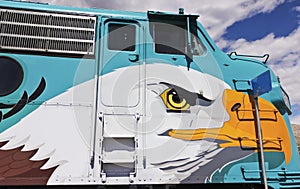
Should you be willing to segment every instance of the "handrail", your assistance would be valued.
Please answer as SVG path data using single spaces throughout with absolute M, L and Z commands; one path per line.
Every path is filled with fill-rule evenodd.
M 241 57 L 252 58 L 265 59 L 262 61 L 265 65 L 267 63 L 267 59 L 268 60 L 270 55 L 268 54 L 264 54 L 263 56 L 255 55 L 249 55 L 241 54 L 237 54 L 237 52 L 232 52 L 227 56 L 233 60 L 239 59 L 236 57 Z

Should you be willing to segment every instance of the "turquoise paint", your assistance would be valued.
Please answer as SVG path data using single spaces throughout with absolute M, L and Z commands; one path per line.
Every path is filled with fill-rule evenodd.
M 19 101 L 19 100 L 25 91 L 28 93 L 28 96 L 32 95 L 38 86 L 42 78 L 44 78 L 46 82 L 46 88 L 44 92 L 33 102 L 27 105 L 19 112 L 15 115 L 6 119 L 2 120 L 0 123 L 0 132 L 4 131 L 16 123 L 39 107 L 39 105 L 54 97 L 83 82 L 93 79 L 95 74 L 95 59 L 66 58 L 60 57 L 36 56 L 32 55 L 23 55 L 9 54 L 1 53 L 0 56 L 4 56 L 13 58 L 17 60 L 21 65 L 24 71 L 24 79 L 20 87 L 13 93 L 4 97 L 0 98 L 0 103 L 10 104 L 14 104 Z M 9 109 L 3 111 L 4 114 L 9 111 Z M 68 103 L 73 103 L 71 102 L 65 102 Z
M 253 153 L 253 154 L 240 160 L 236 162 L 231 163 L 225 166 L 221 170 L 217 170 L 211 178 L 211 179 L 206 181 L 209 183 L 241 183 L 239 182 L 248 183 L 261 183 L 260 174 L 260 168 L 258 163 L 259 159 L 258 160 L 259 155 L 257 153 Z M 280 186 L 289 184 L 293 188 L 299 188 L 299 185 L 295 178 L 296 176 L 300 174 L 298 167 L 291 168 L 295 165 L 299 164 L 299 160 L 293 163 L 291 161 L 289 165 L 286 165 L 283 153 L 277 152 L 279 153 L 273 152 L 265 152 L 265 163 L 268 181 L 269 186 L 276 188 L 280 188 Z M 293 175 L 288 175 L 289 173 L 293 173 Z
M 7 56 L 15 59 L 22 65 L 24 72 L 24 80 L 19 88 L 12 94 L 0 98 L 0 103 L 5 103 L 9 104 L 17 102 L 25 91 L 30 95 L 34 92 L 43 77 L 46 81 L 46 89 L 36 101 L 27 105 L 17 114 L 0 122 L 0 132 L 4 131 L 15 124 L 35 110 L 43 103 L 63 93 L 69 89 L 81 83 L 94 79 L 97 71 L 97 67 L 102 57 L 98 56 L 104 47 L 99 48 L 100 32 L 97 32 L 96 50 L 96 54 L 94 58 L 75 58 L 28 55 L 1 53 L 0 56 Z M 234 89 L 233 79 L 239 79 L 248 80 L 269 69 L 269 67 L 258 61 L 247 58 L 241 58 L 233 60 L 219 49 L 218 49 L 201 24 L 198 23 L 198 27 L 202 32 L 198 31 L 198 36 L 204 44 L 206 48 L 205 54 L 194 56 L 190 69 L 209 74 L 214 76 L 224 81 Z M 19 7 L 43 11 L 76 12 L 82 14 L 99 15 L 98 23 L 102 16 L 121 17 L 134 20 L 139 20 L 140 24 L 145 28 L 145 39 L 139 39 L 140 45 L 135 53 L 141 53 L 140 62 L 145 62 L 147 64 L 162 63 L 169 64 L 176 66 L 187 66 L 187 62 L 184 55 L 174 55 L 160 54 L 153 52 L 153 40 L 149 30 L 146 14 L 121 11 L 86 9 L 70 7 L 60 7 L 50 5 L 8 1 L 1 1 L 0 5 L 6 7 Z M 210 182 L 217 183 L 259 183 L 257 172 L 251 173 L 247 176 L 254 178 L 249 180 L 241 175 L 241 169 L 250 170 L 259 170 L 258 163 L 258 155 L 255 153 L 243 159 L 227 164 L 222 170 L 215 172 Z M 295 140 L 292 136 L 291 138 L 292 150 L 292 158 L 289 164 L 286 164 L 282 153 L 266 153 L 267 171 L 268 178 L 275 178 L 269 183 L 276 188 L 280 188 L 280 183 L 274 180 L 279 179 L 278 173 L 282 173 L 283 170 L 290 171 L 300 171 L 299 156 Z M 280 86 L 274 73 L 271 71 L 271 77 L 273 89 L 270 93 L 260 96 L 276 105 L 285 119 L 290 135 L 293 136 L 290 123 L 286 112 L 282 107 L 282 96 L 280 90 Z M 117 64 L 100 65 L 99 75 L 107 74 L 112 72 L 116 69 L 134 65 L 121 60 L 125 57 L 121 56 L 117 53 L 112 53 L 112 60 Z M 100 24 L 99 23 L 96 30 L 100 31 Z M 4 114 L 10 110 L 3 110 Z M 102 31 L 102 36 L 106 33 Z M 214 48 L 213 50 L 210 45 Z
M 216 171 L 215 173 L 208 182 L 215 183 L 220 183 L 229 182 L 236 183 L 241 181 L 242 180 L 246 182 L 253 183 L 261 183 L 259 170 L 260 170 L 258 162 L 259 161 L 258 157 L 260 156 L 256 153 L 254 153 L 236 162 L 231 163 L 225 166 L 221 169 Z M 285 163 L 284 158 L 284 154 L 280 152 L 279 153 L 273 152 L 266 152 L 265 155 L 265 162 L 267 170 L 267 174 L 269 178 L 274 177 L 272 178 L 276 178 L 276 174 L 282 172 L 282 167 Z

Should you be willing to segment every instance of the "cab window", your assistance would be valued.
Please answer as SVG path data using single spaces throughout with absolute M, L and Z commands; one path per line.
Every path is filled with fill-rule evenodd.
M 182 55 L 187 54 L 187 48 L 188 44 L 187 35 L 187 31 L 185 25 L 174 25 L 163 23 L 155 23 L 153 29 L 155 31 L 152 31 L 155 45 L 154 44 L 155 51 L 156 53 L 169 54 L 177 54 Z M 193 34 L 198 32 L 192 32 L 191 35 L 191 44 L 194 56 L 195 55 L 202 55 L 206 51 L 205 47 L 197 35 Z
M 185 31 L 183 28 L 173 25 L 165 24 L 161 23 L 163 24 L 157 23 L 159 24 L 155 24 L 154 31 L 155 39 L 154 37 L 155 47 L 155 52 L 159 53 L 170 54 L 185 54 L 186 39 L 185 38 Z
M 111 23 L 113 24 L 109 24 L 108 29 L 108 48 L 109 50 L 126 51 L 135 51 L 136 37 L 136 30 L 135 25 L 127 24 L 117 24 Z

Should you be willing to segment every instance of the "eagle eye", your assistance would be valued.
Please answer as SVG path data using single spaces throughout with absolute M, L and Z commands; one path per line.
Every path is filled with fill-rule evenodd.
M 185 98 L 181 95 L 173 88 L 170 88 L 166 90 L 160 95 L 164 103 L 168 109 L 168 110 L 175 111 L 184 111 L 189 109 L 190 107 L 190 105 Z

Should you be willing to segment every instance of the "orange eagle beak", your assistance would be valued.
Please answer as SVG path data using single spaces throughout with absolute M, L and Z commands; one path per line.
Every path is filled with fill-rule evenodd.
M 258 140 L 255 123 L 254 112 L 249 96 L 243 93 L 232 90 L 225 90 L 223 96 L 223 103 L 230 117 L 229 121 L 225 122 L 221 128 L 212 128 L 189 130 L 169 130 L 167 134 L 171 137 L 179 139 L 192 141 L 195 140 L 211 140 L 220 141 L 218 145 L 222 148 L 233 147 L 239 147 L 243 150 L 253 150 L 258 151 Z M 265 152 L 284 152 L 286 163 L 290 161 L 292 152 L 291 147 L 289 133 L 283 118 L 276 108 L 269 102 L 263 99 L 259 98 L 258 102 L 263 139 L 263 147 Z

